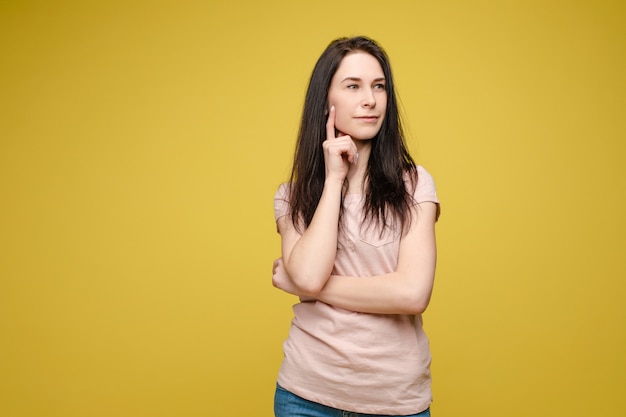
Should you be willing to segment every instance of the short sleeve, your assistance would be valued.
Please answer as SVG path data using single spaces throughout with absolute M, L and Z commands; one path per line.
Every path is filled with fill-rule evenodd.
M 437 206 L 437 212 L 436 217 L 438 220 L 440 213 L 440 203 L 438 199 L 435 183 L 431 174 L 424 168 L 418 165 L 417 167 L 418 179 L 417 185 L 413 196 L 416 203 L 431 202 L 435 203 Z
M 418 180 L 416 188 L 413 196 L 416 202 L 416 203 L 429 202 L 439 203 L 437 195 L 435 183 L 433 178 L 427 170 L 421 166 L 417 166 Z
M 283 182 L 280 186 L 275 195 L 274 200 L 274 215 L 276 220 L 280 219 L 279 218 L 290 214 L 291 207 L 289 201 L 289 184 Z

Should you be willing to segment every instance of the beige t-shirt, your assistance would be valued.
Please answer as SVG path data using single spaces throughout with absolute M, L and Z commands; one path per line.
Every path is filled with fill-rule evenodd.
M 293 308 L 294 314 L 288 337 L 283 346 L 284 358 L 278 377 L 278 384 L 285 389 L 305 399 L 339 409 L 363 413 L 406 415 L 418 413 L 428 408 L 432 401 L 429 370 L 431 359 L 428 340 L 423 330 L 421 315 L 390 315 L 359 313 L 335 307 L 319 301 L 297 303 Z M 338 275 L 365 277 L 393 272 L 396 268 L 400 242 L 399 231 L 386 231 L 381 238 L 377 229 L 361 227 L 363 195 L 347 195 L 344 200 L 344 233 L 338 248 L 333 274 Z M 418 181 L 414 196 L 415 202 L 438 202 L 433 178 L 423 167 L 418 166 Z M 287 184 L 282 184 L 274 199 L 276 219 L 290 213 Z

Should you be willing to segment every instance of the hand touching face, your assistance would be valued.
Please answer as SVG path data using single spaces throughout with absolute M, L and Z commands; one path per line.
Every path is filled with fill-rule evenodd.
M 351 137 L 340 132 L 336 135 L 336 110 L 333 105 L 329 112 L 328 119 L 326 125 L 327 137 L 323 144 L 324 155 L 326 171 L 326 178 L 336 178 L 342 181 L 347 175 L 349 168 L 349 163 L 357 164 L 358 155 L 357 148 Z
M 384 120 L 387 102 L 387 94 L 385 88 L 385 77 L 380 63 L 370 54 L 358 51 L 345 56 L 339 66 L 331 81 L 328 95 L 329 107 L 334 106 L 336 113 L 334 123 L 337 130 L 355 140 L 368 140 L 373 138 L 379 131 Z

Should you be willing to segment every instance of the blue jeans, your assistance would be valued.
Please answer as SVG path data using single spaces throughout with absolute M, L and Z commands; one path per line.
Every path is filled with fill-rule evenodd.
M 302 398 L 288 391 L 277 385 L 275 394 L 274 409 L 275 417 L 391 417 L 386 415 L 367 414 L 345 411 L 322 405 Z M 430 417 L 430 411 L 428 409 L 420 413 L 407 416 L 394 416 L 397 417 Z

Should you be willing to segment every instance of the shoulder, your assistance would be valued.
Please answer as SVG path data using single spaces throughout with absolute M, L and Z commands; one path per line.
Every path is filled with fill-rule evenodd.
M 418 178 L 416 190 L 415 197 L 426 197 L 435 199 L 431 201 L 438 203 L 436 188 L 435 182 L 433 177 L 425 168 L 418 164 L 417 169 Z
M 417 203 L 425 201 L 429 201 L 438 202 L 435 183 L 433 176 L 421 165 L 417 165 L 415 171 L 408 171 L 404 173 L 404 179 L 407 189 L 411 195 L 415 198 Z M 428 200 L 423 200 L 424 197 Z
M 285 182 L 285 183 L 280 184 L 275 194 L 275 199 L 284 199 L 288 200 L 290 192 L 291 187 L 290 183 Z
M 276 220 L 290 213 L 290 197 L 291 183 L 282 183 L 279 187 L 275 194 L 274 199 L 274 212 Z
M 412 173 L 405 173 L 405 180 L 407 184 L 407 188 L 412 196 L 415 204 L 430 202 L 437 204 L 437 218 L 438 216 L 440 203 L 437 194 L 437 190 L 433 176 L 421 165 L 417 165 L 416 170 Z

